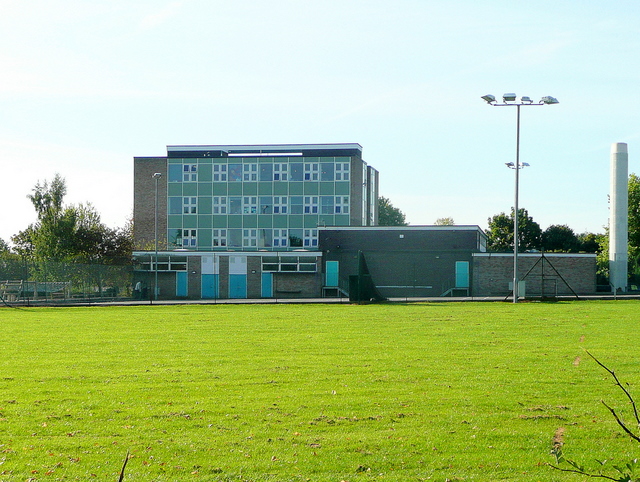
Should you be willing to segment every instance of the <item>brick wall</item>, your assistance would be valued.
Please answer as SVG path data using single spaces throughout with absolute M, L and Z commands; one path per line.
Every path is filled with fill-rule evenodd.
M 518 276 L 521 281 L 525 281 L 525 292 L 527 296 L 545 296 L 581 294 L 592 294 L 596 292 L 596 255 L 546 254 L 535 254 L 525 253 L 518 256 Z M 513 255 L 500 253 L 482 253 L 473 257 L 473 296 L 507 296 L 511 290 L 509 284 L 513 279 Z
M 157 172 L 163 173 L 158 182 L 158 241 L 160 250 L 166 249 L 167 218 L 167 168 L 166 158 L 134 158 L 134 242 L 137 249 L 153 250 L 155 246 L 155 180 L 152 176 Z M 115 191 L 114 196 L 119 195 Z

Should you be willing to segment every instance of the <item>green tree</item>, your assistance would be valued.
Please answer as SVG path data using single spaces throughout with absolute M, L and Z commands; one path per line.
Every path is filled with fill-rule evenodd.
M 393 206 L 389 200 L 389 199 L 381 196 L 378 200 L 378 225 L 383 226 L 406 226 L 407 224 L 405 214 L 400 209 Z
M 580 244 L 579 250 L 583 252 L 590 253 L 595 253 L 599 252 L 600 248 L 599 238 L 604 235 L 587 232 L 577 235 L 577 238 Z
M 455 225 L 454 219 L 451 217 L 445 217 L 443 218 L 439 218 L 435 221 L 435 225 L 439 225 L 444 226 L 444 225 L 449 226 Z
M 56 174 L 51 182 L 36 183 L 32 194 L 28 195 L 38 215 L 38 221 L 11 238 L 18 253 L 24 256 L 31 256 L 37 260 L 46 261 L 78 261 L 88 263 L 103 263 L 114 258 L 130 258 L 133 244 L 131 224 L 121 229 L 112 229 L 105 226 L 102 222 L 99 214 L 90 203 L 65 206 L 66 182 L 60 175 Z
M 580 248 L 580 242 L 572 229 L 566 225 L 550 225 L 542 234 L 542 246 L 545 251 L 568 252 L 577 252 Z
M 487 230 L 488 244 L 488 248 L 494 251 L 500 252 L 513 251 L 514 241 L 514 213 L 513 208 L 509 216 L 503 212 L 488 219 L 489 226 Z M 527 210 L 520 208 L 518 211 L 518 251 L 535 250 L 540 250 L 542 246 L 542 231 L 538 223 L 528 214 Z
M 629 273 L 637 275 L 640 274 L 640 177 L 633 173 L 629 176 L 628 187 L 628 214 L 629 250 L 628 254 L 629 264 Z

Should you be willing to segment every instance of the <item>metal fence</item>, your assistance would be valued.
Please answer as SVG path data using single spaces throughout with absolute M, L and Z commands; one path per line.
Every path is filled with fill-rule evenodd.
M 27 259 L 0 259 L 0 301 L 7 303 L 72 302 L 124 299 L 132 298 L 133 266 L 120 259 L 112 260 L 112 264 L 91 264 L 76 262 L 66 262 L 34 261 Z

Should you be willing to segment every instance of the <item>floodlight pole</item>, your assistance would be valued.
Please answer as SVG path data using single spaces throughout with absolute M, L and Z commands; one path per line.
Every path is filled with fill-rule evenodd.
M 515 101 L 515 94 L 505 94 L 503 97 L 503 103 L 496 103 L 495 96 L 490 95 L 486 95 L 482 97 L 489 105 L 496 106 L 515 106 L 517 111 L 516 148 L 516 161 L 514 166 L 510 166 L 511 162 L 506 164 L 515 170 L 515 189 L 514 212 L 514 230 L 513 267 L 513 303 L 518 303 L 519 293 L 518 280 L 518 261 L 519 249 L 518 245 L 519 233 L 518 227 L 519 207 L 519 171 L 527 165 L 526 163 L 521 164 L 519 159 L 520 155 L 520 107 L 524 105 L 543 105 L 558 104 L 557 99 L 549 96 L 543 97 L 541 101 L 537 103 L 533 103 L 529 97 L 522 97 L 520 102 Z

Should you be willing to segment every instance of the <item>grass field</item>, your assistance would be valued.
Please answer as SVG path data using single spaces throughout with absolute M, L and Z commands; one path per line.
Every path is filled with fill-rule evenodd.
M 0 309 L 0 481 L 116 480 L 128 450 L 130 455 L 125 481 L 450 481 L 579 481 L 585 479 L 548 468 L 553 433 L 562 426 L 565 431 L 565 454 L 595 468 L 595 458 L 623 461 L 640 454 L 640 447 L 623 435 L 599 401 L 603 398 L 630 417 L 629 407 L 606 373 L 582 351 L 588 349 L 634 387 L 640 382 L 639 305 L 632 301 L 559 303 L 459 303 L 356 305 L 235 305 Z

